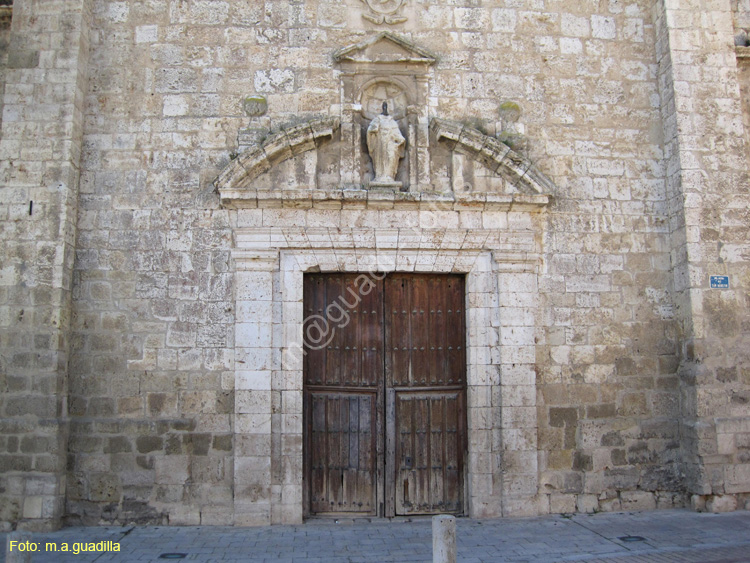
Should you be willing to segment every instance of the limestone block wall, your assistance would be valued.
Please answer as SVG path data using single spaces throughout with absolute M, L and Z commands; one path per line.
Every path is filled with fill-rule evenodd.
M 11 522 L 30 529 L 59 526 L 64 510 L 67 443 L 67 408 L 71 304 L 83 117 L 83 97 L 87 88 L 89 35 L 91 12 L 88 0 L 55 0 L 48 2 L 18 0 L 14 3 L 4 89 L 2 129 L 0 141 L 0 220 L 3 242 L 0 276 L 0 519 L 8 526 Z
M 686 486 L 697 508 L 718 498 L 723 508 L 735 507 L 737 499 L 721 499 L 724 494 L 747 493 L 749 475 L 746 462 L 747 383 L 747 288 L 748 278 L 746 228 L 748 223 L 747 152 L 737 74 L 732 2 L 717 2 L 708 10 L 698 10 L 689 2 L 673 1 L 655 7 L 659 41 L 659 67 L 664 86 L 663 102 L 672 239 L 672 261 L 675 266 L 674 289 L 682 351 L 680 368 L 682 449 L 687 479 Z M 729 288 L 717 290 L 710 286 L 711 275 L 729 276 Z
M 114 2 L 95 0 L 80 205 L 70 408 L 72 423 L 68 513 L 87 522 L 141 518 L 174 523 L 223 523 L 232 504 L 232 456 L 234 371 L 238 368 L 234 340 L 236 283 L 230 258 L 233 224 L 213 193 L 211 181 L 228 162 L 239 131 L 251 122 L 242 112 L 241 99 L 253 92 L 267 97 L 271 123 L 282 124 L 302 116 L 335 113 L 340 94 L 330 53 L 381 29 L 361 18 L 359 2 Z M 517 508 L 526 512 L 598 509 L 602 490 L 608 506 L 617 507 L 619 490 L 672 491 L 679 487 L 673 482 L 677 415 L 676 341 L 667 294 L 669 262 L 654 35 L 648 3 L 606 4 L 596 14 L 581 6 L 535 8 L 533 3 L 444 5 L 437 3 L 412 8 L 408 21 L 391 29 L 441 56 L 430 82 L 430 112 L 441 117 L 480 124 L 491 133 L 501 129 L 500 104 L 514 100 L 523 110 L 518 125 L 529 139 L 527 153 L 558 187 L 546 223 L 537 235 L 546 253 L 538 288 L 544 308 L 543 328 L 535 354 L 537 384 L 539 505 Z M 526 474 L 530 461 L 513 453 L 534 437 L 519 434 L 499 457 L 507 474 Z
M 735 51 L 737 62 L 737 69 L 744 126 L 747 131 L 750 127 L 750 38 L 748 38 L 748 32 L 750 29 L 750 3 L 744 0 L 742 1 L 738 0 L 731 3 L 733 12 L 733 19 L 735 39 Z
M 498 346 L 486 374 L 496 387 L 489 395 L 483 454 L 474 458 L 477 494 L 491 499 L 484 516 L 676 506 L 695 493 L 698 507 L 712 495 L 747 493 L 747 232 L 746 162 L 730 1 L 720 0 L 707 12 L 681 0 L 580 3 L 513 1 L 408 2 L 401 12 L 405 20 L 392 23 L 364 18 L 365 3 L 354 0 L 15 0 L 13 26 L 19 40 L 9 56 L 0 144 L 0 217 L 11 260 L 0 265 L 2 424 L 2 522 L 58 520 L 64 512 L 71 523 L 250 524 L 300 519 L 296 415 L 297 389 L 278 369 L 247 370 L 247 361 L 280 366 L 281 310 L 265 308 L 265 302 L 284 303 L 283 262 L 237 259 L 241 230 L 256 227 L 344 228 L 352 219 L 338 209 L 303 212 L 291 209 L 238 212 L 224 208 L 212 182 L 237 155 L 242 130 L 265 134 L 305 118 L 337 118 L 352 108 L 342 94 L 333 52 L 387 29 L 436 54 L 437 62 L 427 70 L 426 114 L 515 139 L 518 150 L 555 184 L 546 211 L 529 223 L 479 210 L 466 225 L 531 235 L 540 260 L 533 280 L 496 271 L 499 303 L 490 303 L 487 337 Z M 310 189 L 304 155 L 286 161 L 284 190 Z M 369 215 L 367 229 L 393 229 L 419 217 L 392 211 Z M 267 98 L 268 114 L 248 118 L 242 101 L 252 93 Z M 708 275 L 730 275 L 730 291 L 709 291 Z M 271 384 L 240 374 L 271 371 Z M 249 392 L 276 390 L 258 404 Z M 534 345 L 519 344 L 518 334 L 533 335 Z
M 0 100 L 4 91 L 5 77 L 5 70 L 7 66 L 8 58 L 8 51 L 10 35 L 10 27 L 12 16 L 12 2 L 9 2 L 10 5 L 4 5 L 0 2 L 0 88 L 4 89 L 0 91 Z M 0 126 L 2 123 L 2 106 L 0 102 Z

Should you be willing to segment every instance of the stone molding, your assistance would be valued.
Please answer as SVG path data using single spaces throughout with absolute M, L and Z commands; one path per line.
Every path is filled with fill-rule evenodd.
M 229 164 L 215 181 L 215 186 L 220 192 L 227 187 L 242 187 L 277 164 L 295 156 L 316 148 L 321 140 L 332 137 L 339 127 L 339 119 L 334 117 L 314 118 L 303 123 L 285 128 L 269 137 L 255 147 L 244 152 Z
M 309 190 L 280 190 L 236 189 L 228 188 L 220 190 L 222 205 L 229 208 L 290 208 L 307 209 L 312 208 L 335 209 L 348 208 L 411 209 L 445 211 L 513 211 L 538 212 L 545 208 L 552 197 L 546 194 L 503 194 L 483 192 L 450 193 L 428 192 L 401 192 L 393 189 L 375 190 L 353 189 Z
M 392 251 L 443 252 L 455 257 L 456 252 L 494 250 L 498 271 L 518 271 L 520 263 L 525 265 L 521 270 L 525 272 L 528 264 L 538 265 L 541 260 L 540 255 L 527 247 L 533 246 L 533 240 L 514 239 L 510 242 L 506 235 L 495 229 L 398 228 L 294 227 L 254 227 L 237 230 L 235 236 L 237 249 L 232 252 L 235 263 L 244 262 L 244 266 L 237 269 L 262 269 L 263 265 L 274 266 L 278 250 L 289 249 L 332 250 L 338 254 L 358 250 L 376 253 L 382 250 Z M 505 250 L 509 243 L 520 248 Z
M 548 194 L 553 192 L 554 184 L 545 176 L 529 161 L 503 143 L 494 138 L 466 125 L 438 118 L 433 118 L 430 123 L 430 131 L 436 141 L 446 142 L 452 150 L 460 151 L 502 177 L 513 186 L 519 189 L 526 189 L 538 194 Z

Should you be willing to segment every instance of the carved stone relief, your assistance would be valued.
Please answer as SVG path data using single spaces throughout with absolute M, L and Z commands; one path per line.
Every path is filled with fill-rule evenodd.
M 375 24 L 387 24 L 391 25 L 401 23 L 406 21 L 407 17 L 402 14 L 402 9 L 406 0 L 362 0 L 369 11 L 364 12 L 362 15 L 363 18 Z
M 296 198 L 345 198 L 394 197 L 419 200 L 426 195 L 453 201 L 496 199 L 516 205 L 530 197 L 544 200 L 553 187 L 547 179 L 505 139 L 485 134 L 466 122 L 452 122 L 438 117 L 429 97 L 430 66 L 437 61 L 433 55 L 391 32 L 382 32 L 362 42 L 338 50 L 333 57 L 339 69 L 341 103 L 330 106 L 328 116 L 301 116 L 290 123 L 271 123 L 268 115 L 250 116 L 250 126 L 240 131 L 238 155 L 216 181 L 224 203 L 234 205 L 261 200 L 261 193 Z M 503 131 L 520 136 L 519 105 L 508 101 L 502 106 Z
M 392 80 L 386 81 L 377 81 L 368 86 L 364 87 L 362 93 L 360 101 L 362 108 L 361 113 L 364 118 L 370 120 L 374 119 L 382 113 L 383 103 L 387 103 L 388 113 L 393 119 L 397 121 L 406 117 L 408 104 L 408 96 L 402 87 Z

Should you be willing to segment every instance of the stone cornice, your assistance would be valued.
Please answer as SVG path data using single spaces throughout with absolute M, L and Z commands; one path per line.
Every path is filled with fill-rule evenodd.
M 288 208 L 307 209 L 311 208 L 334 209 L 351 208 L 406 209 L 460 211 L 539 211 L 546 207 L 550 200 L 549 194 L 502 194 L 490 192 L 443 193 L 429 192 L 402 192 L 394 190 L 335 189 L 323 190 L 276 190 L 236 189 L 228 188 L 221 191 L 223 206 L 231 208 Z

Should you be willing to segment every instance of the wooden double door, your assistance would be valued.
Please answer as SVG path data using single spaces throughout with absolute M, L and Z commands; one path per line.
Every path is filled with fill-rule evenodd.
M 462 514 L 464 506 L 464 464 L 466 445 L 466 373 L 464 277 L 456 275 L 396 274 L 309 274 L 304 277 L 305 346 L 304 375 L 304 493 L 306 515 L 391 516 L 444 513 Z

